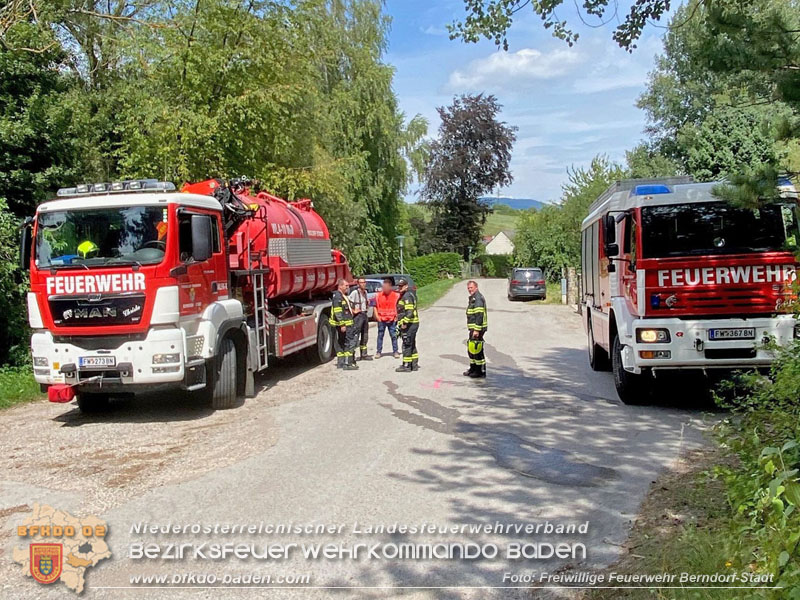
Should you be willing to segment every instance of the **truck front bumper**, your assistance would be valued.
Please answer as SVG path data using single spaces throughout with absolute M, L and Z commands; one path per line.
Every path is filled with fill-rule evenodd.
M 623 367 L 628 371 L 639 373 L 644 369 L 732 369 L 766 367 L 776 358 L 771 344 L 788 345 L 795 339 L 795 326 L 798 322 L 790 315 L 780 315 L 775 317 L 689 320 L 673 319 L 639 319 L 633 321 L 631 331 L 622 352 Z M 709 334 L 710 329 L 741 329 L 754 329 L 754 337 L 750 339 L 711 340 Z M 669 342 L 645 343 L 637 340 L 637 332 L 641 329 L 662 329 L 669 332 Z
M 74 385 L 81 389 L 92 389 L 100 387 L 112 391 L 138 391 L 150 388 L 155 389 L 171 384 L 181 386 L 187 375 L 185 335 L 182 329 L 174 328 L 151 329 L 143 339 L 132 340 L 121 337 L 110 336 L 98 339 L 88 336 L 85 341 L 74 337 L 67 341 L 56 338 L 48 331 L 41 331 L 33 334 L 31 341 L 35 380 L 43 385 L 62 384 Z M 111 363 L 98 366 L 97 362 Z

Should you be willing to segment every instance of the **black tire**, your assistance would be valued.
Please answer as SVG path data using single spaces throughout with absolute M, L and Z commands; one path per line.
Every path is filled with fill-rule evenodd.
M 211 406 L 215 410 L 223 410 L 232 408 L 236 405 L 238 383 L 237 379 L 238 371 L 236 345 L 230 337 L 225 337 L 221 342 L 216 357 L 211 363 L 212 367 L 210 375 L 207 371 L 207 388 Z
M 79 410 L 84 413 L 95 413 L 104 411 L 109 408 L 109 401 L 110 399 L 108 394 L 88 393 L 79 393 L 77 396 L 77 402 Z
M 644 372 L 639 375 L 628 372 L 624 370 L 621 356 L 622 348 L 619 337 L 615 334 L 612 346 L 612 370 L 614 377 L 615 386 L 619 397 L 622 402 L 627 405 L 641 405 L 648 404 L 650 400 L 652 391 L 652 379 L 649 372 Z
M 329 324 L 327 315 L 322 313 L 319 319 L 317 329 L 317 342 L 316 347 L 311 349 L 316 351 L 316 357 L 320 364 L 328 363 L 334 356 L 333 345 L 333 334 L 331 325 Z
M 608 353 L 602 347 L 595 343 L 591 319 L 589 317 L 587 327 L 588 349 L 589 361 L 590 367 L 595 371 L 608 371 L 610 368 L 610 363 Z
M 515 301 L 515 297 L 513 296 L 509 293 L 507 296 L 508 300 L 512 302 Z

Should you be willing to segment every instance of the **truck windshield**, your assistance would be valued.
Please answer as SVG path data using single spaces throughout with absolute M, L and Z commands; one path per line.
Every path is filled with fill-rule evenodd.
M 647 207 L 642 208 L 642 235 L 643 255 L 648 258 L 694 255 L 714 255 L 789 250 L 796 250 L 800 234 L 795 204 L 770 204 L 757 209 L 738 208 L 723 202 L 709 202 Z
M 38 217 L 35 248 L 37 267 L 55 267 L 72 265 L 86 267 L 120 264 L 152 264 L 162 262 L 166 247 L 167 211 L 164 207 L 146 206 L 106 208 L 84 210 L 49 212 L 41 213 Z

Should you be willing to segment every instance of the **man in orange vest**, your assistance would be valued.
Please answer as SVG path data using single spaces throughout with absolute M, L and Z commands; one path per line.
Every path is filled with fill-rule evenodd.
M 388 329 L 393 351 L 394 358 L 399 358 L 398 343 L 396 334 L 397 320 L 397 303 L 399 299 L 399 294 L 394 289 L 394 281 L 392 277 L 388 277 L 383 279 L 382 290 L 375 296 L 378 329 L 377 338 L 377 351 L 375 355 L 376 360 L 382 356 L 382 351 L 384 332 Z

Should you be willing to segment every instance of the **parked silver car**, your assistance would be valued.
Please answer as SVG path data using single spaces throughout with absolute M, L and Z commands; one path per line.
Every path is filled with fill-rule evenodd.
M 511 272 L 508 282 L 508 299 L 511 301 L 524 298 L 531 299 L 538 299 L 542 300 L 546 299 L 546 282 L 542 268 L 532 268 L 514 268 Z

